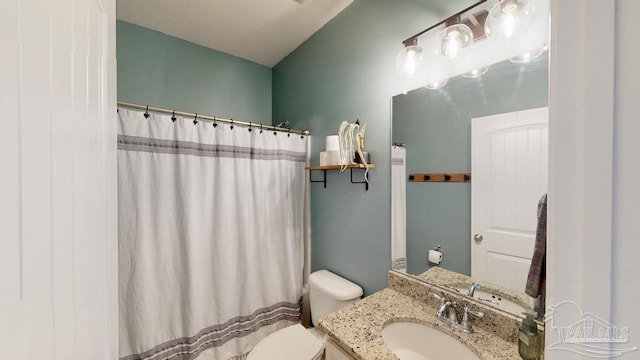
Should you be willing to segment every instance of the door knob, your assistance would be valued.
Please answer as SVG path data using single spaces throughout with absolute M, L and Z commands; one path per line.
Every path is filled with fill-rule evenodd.
M 474 234 L 473 239 L 478 242 L 482 241 L 483 240 L 483 236 L 480 234 Z

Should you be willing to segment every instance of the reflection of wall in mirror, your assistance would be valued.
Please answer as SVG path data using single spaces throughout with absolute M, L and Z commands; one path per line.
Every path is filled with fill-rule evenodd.
M 393 98 L 392 141 L 406 143 L 406 173 L 467 173 L 471 171 L 470 150 L 470 118 L 548 106 L 548 58 L 546 54 L 534 62 L 527 64 L 513 64 L 508 61 L 493 65 L 483 77 L 473 79 L 458 77 L 450 80 L 446 87 L 438 90 L 418 89 Z M 427 261 L 427 251 L 440 243 L 446 254 L 440 267 L 468 275 L 471 271 L 470 226 L 471 200 L 469 183 L 420 183 L 408 182 L 406 190 L 406 234 L 407 272 L 413 274 L 422 273 L 430 267 Z

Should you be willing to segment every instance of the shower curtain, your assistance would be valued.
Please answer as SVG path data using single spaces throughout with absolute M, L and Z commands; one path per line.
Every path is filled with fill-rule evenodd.
M 120 356 L 122 360 L 149 359 L 243 359 L 258 342 L 271 332 L 299 321 L 302 290 L 306 150 L 308 138 L 264 131 L 225 124 L 213 128 L 212 123 L 178 117 L 174 123 L 170 116 L 151 114 L 147 119 L 142 112 L 119 109 L 118 159 Z
M 404 272 L 406 272 L 406 218 L 405 214 L 406 210 L 406 169 L 405 165 L 406 153 L 404 147 L 394 145 L 392 148 L 392 177 L 391 181 L 392 193 L 392 234 L 391 245 L 392 269 Z

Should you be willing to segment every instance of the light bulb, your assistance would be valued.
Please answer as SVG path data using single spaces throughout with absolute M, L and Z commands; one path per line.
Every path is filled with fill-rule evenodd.
M 404 48 L 398 53 L 396 60 L 396 68 L 399 74 L 404 77 L 408 78 L 412 78 L 417 76 L 421 72 L 422 68 L 423 56 L 423 50 L 421 46 L 417 45 L 412 45 Z
M 463 48 L 465 48 L 473 44 L 474 40 L 474 36 L 472 31 L 467 25 L 461 24 L 456 24 L 447 27 L 440 32 L 438 36 L 438 46 L 436 53 L 446 57 L 451 60 L 456 60 L 459 56 Z
M 452 31 L 449 36 L 447 40 L 447 44 L 445 50 L 446 51 L 445 56 L 451 59 L 455 59 L 457 57 L 459 49 L 460 49 L 459 32 L 455 31 Z
M 407 56 L 404 63 L 403 68 L 404 72 L 409 76 L 415 76 L 417 71 L 418 59 L 418 55 L 415 50 L 411 50 L 407 52 Z
M 533 0 L 502 0 L 493 7 L 490 11 L 485 24 L 485 32 L 488 37 L 496 38 L 500 38 L 508 42 L 521 37 L 525 35 L 533 23 L 535 16 L 535 8 L 533 4 Z
M 504 18 L 502 22 L 502 32 L 503 36 L 507 39 L 511 39 L 513 38 L 516 26 L 517 20 L 512 14 L 506 13 L 508 14 L 503 15 Z

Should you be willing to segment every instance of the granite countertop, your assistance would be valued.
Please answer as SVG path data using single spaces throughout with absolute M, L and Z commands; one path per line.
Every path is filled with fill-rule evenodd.
M 342 348 L 357 360 L 399 360 L 387 347 L 381 335 L 382 328 L 388 323 L 400 321 L 409 321 L 424 324 L 440 330 L 467 345 L 481 360 L 510 360 L 519 358 L 516 345 L 482 328 L 474 327 L 474 334 L 465 334 L 436 319 L 436 308 L 429 305 L 417 299 L 406 295 L 391 288 L 386 288 L 321 319 L 317 327 L 325 333 Z

